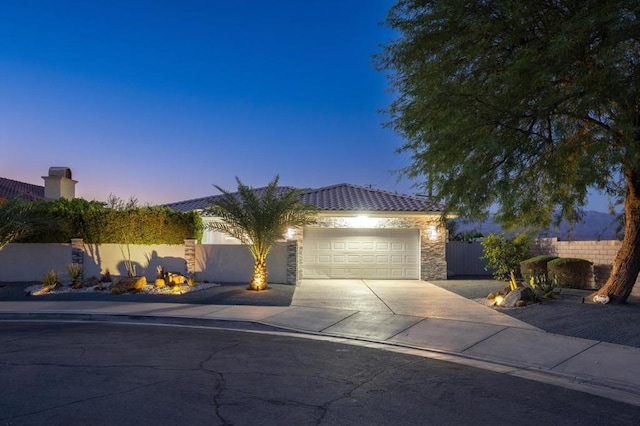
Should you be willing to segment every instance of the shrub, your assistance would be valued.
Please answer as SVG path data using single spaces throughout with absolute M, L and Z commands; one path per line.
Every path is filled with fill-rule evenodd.
M 550 261 L 558 258 L 558 256 L 548 255 L 539 255 L 526 260 L 520 263 L 520 271 L 522 275 L 524 281 L 528 283 L 532 277 L 545 276 L 547 275 L 547 263 Z
M 481 243 L 483 247 L 484 254 L 481 259 L 487 260 L 487 265 L 485 269 L 495 268 L 493 275 L 496 280 L 505 280 L 510 278 L 510 273 L 518 270 L 519 264 L 530 256 L 530 248 L 531 242 L 530 237 L 526 234 L 519 234 L 510 239 L 506 238 L 504 234 L 496 234 L 490 233 Z
M 534 302 L 539 302 L 545 299 L 553 298 L 553 294 L 556 286 L 553 280 L 549 279 L 546 274 L 531 276 L 526 282 L 533 291 L 534 297 Z
M 82 273 L 82 266 L 79 264 L 75 263 L 71 263 L 67 265 L 67 272 L 71 281 L 75 284 L 78 280 Z
M 592 274 L 592 263 L 584 259 L 566 258 L 558 258 L 547 263 L 548 275 L 551 280 L 557 285 L 561 287 L 573 288 L 578 289 L 587 288 Z
M 51 270 L 45 274 L 42 279 L 42 283 L 43 283 L 45 288 L 52 289 L 57 287 L 58 285 L 58 275 L 56 271 L 55 270 Z
M 39 243 L 67 243 L 72 238 L 81 238 L 88 244 L 112 243 L 125 244 L 183 244 L 184 240 L 190 238 L 201 240 L 203 227 L 201 219 L 197 212 L 176 212 L 161 206 L 131 207 L 123 209 L 108 209 L 103 203 L 76 198 L 72 200 L 62 199 L 54 201 L 35 201 L 33 207 L 39 217 L 48 218 L 58 225 L 33 234 L 18 242 Z

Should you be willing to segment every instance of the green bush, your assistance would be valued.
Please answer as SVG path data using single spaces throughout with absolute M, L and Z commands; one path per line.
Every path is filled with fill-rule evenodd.
M 510 272 L 517 273 L 519 264 L 530 256 L 530 252 L 531 238 L 526 234 L 519 234 L 512 238 L 506 238 L 504 234 L 496 234 L 490 233 L 481 243 L 483 247 L 484 256 L 480 259 L 488 261 L 485 269 L 495 268 L 493 275 L 496 280 L 505 280 L 510 278 Z
M 81 199 L 66 200 L 62 199 L 51 202 L 37 201 L 34 206 L 40 216 L 49 218 L 56 224 L 19 241 L 33 243 L 66 243 L 72 238 L 82 238 L 87 244 L 113 243 L 126 244 L 183 244 L 185 239 L 193 239 L 201 240 L 203 227 L 201 217 L 195 212 L 175 212 L 168 208 L 156 206 L 138 207 L 130 207 L 119 210 L 105 207 L 103 203 Z
M 547 276 L 547 263 L 550 261 L 558 258 L 558 256 L 548 255 L 539 255 L 526 260 L 520 263 L 520 271 L 524 281 L 528 283 L 531 277 L 537 277 L 542 275 Z
M 580 289 L 587 288 L 592 274 L 592 263 L 584 259 L 566 258 L 558 258 L 547 263 L 548 275 L 551 280 L 557 285 L 561 287 Z

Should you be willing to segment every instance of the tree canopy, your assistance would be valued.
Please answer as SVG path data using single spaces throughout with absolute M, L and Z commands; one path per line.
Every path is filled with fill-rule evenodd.
M 42 219 L 33 212 L 32 204 L 26 202 L 19 198 L 13 198 L 6 200 L 0 201 L 0 250 L 10 243 L 30 235 L 40 229 L 52 225 L 47 221 Z
M 387 71 L 396 97 L 389 108 L 390 124 L 406 141 L 400 150 L 412 153 L 412 162 L 403 172 L 410 176 L 424 179 L 427 191 L 451 210 L 467 217 L 484 218 L 490 207 L 497 204 L 496 218 L 504 224 L 526 227 L 548 225 L 555 219 L 579 220 L 590 189 L 604 191 L 615 201 L 623 201 L 625 206 L 625 236 L 611 278 L 603 290 L 618 301 L 626 300 L 640 268 L 640 119 L 640 1 L 553 0 L 532 2 L 439 0 L 401 0 L 388 12 L 387 23 L 397 34 L 376 57 L 378 68 Z

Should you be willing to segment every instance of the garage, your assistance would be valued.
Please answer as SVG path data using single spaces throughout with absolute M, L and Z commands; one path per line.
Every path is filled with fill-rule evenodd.
M 418 229 L 372 229 L 350 228 L 345 229 L 335 228 L 305 228 L 304 233 L 303 256 L 303 278 L 309 279 L 318 278 L 329 278 L 344 279 L 357 278 L 380 279 L 420 279 L 420 233 Z

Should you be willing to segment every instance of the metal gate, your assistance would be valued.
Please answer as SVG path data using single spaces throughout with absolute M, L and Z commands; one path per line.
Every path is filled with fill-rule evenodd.
M 493 270 L 485 270 L 486 261 L 479 258 L 483 256 L 483 248 L 480 242 L 473 242 L 453 241 L 446 244 L 446 257 L 448 273 L 449 276 L 491 276 Z

